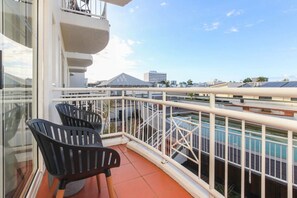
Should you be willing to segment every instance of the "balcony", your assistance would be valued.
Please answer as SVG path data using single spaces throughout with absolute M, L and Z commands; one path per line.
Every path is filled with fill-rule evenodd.
M 121 167 L 111 170 L 113 176 L 115 192 L 117 197 L 125 197 L 129 198 L 134 197 L 184 197 L 182 198 L 192 197 L 181 186 L 167 175 L 159 168 L 139 155 L 128 148 L 124 145 L 120 145 L 116 146 L 110 147 L 118 151 L 121 157 Z M 100 179 L 102 191 L 99 193 L 96 187 L 97 183 L 95 176 L 85 181 L 85 185 L 83 189 L 72 197 L 78 198 L 89 197 L 108 197 L 107 185 L 104 178 L 104 174 Z M 39 190 L 37 197 L 45 197 L 49 193 L 48 182 L 47 174 L 43 177 L 42 185 Z
M 69 70 L 71 72 L 82 73 L 86 72 L 88 66 L 92 65 L 93 61 L 93 59 L 91 55 L 89 54 L 75 53 L 71 52 L 67 52 L 67 54 L 66 54 Z
M 252 89 L 246 88 L 231 88 L 227 89 L 207 88 L 198 89 L 194 88 L 113 88 L 90 89 L 58 88 L 53 91 L 61 96 L 52 100 L 53 104 L 67 102 L 92 111 L 101 113 L 104 119 L 105 127 L 102 137 L 108 142 L 108 146 L 117 146 L 125 142 L 129 148 L 160 168 L 164 172 L 181 185 L 192 197 L 226 197 L 239 196 L 244 197 L 248 196 L 269 197 L 297 197 L 297 123 L 296 118 L 289 118 L 265 115 L 241 111 L 237 109 L 228 109 L 223 95 L 230 95 L 255 96 L 269 96 L 285 99 L 297 97 L 296 89 L 284 88 L 279 89 L 259 88 Z M 193 94 L 201 95 L 203 100 L 193 99 Z M 52 121 L 58 122 L 57 117 L 54 113 L 51 117 Z M 290 104 L 279 101 L 280 104 L 296 106 L 296 103 Z M 187 93 L 193 93 L 190 98 Z
M 109 22 L 106 18 L 106 4 L 104 4 L 98 0 L 92 0 L 87 4 L 84 3 L 84 1 L 63 0 L 61 10 L 61 22 L 60 22 L 63 39 L 66 52 L 75 52 L 87 54 L 94 54 L 99 52 L 107 46 L 109 39 Z

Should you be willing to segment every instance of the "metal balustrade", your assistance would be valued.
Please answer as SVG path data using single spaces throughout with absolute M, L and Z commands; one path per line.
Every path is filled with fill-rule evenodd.
M 297 187 L 297 140 L 296 136 L 297 128 L 297 121 L 288 119 L 218 108 L 215 105 L 215 94 L 230 94 L 256 96 L 260 96 L 293 97 L 297 97 L 297 91 L 293 89 L 210 89 L 200 89 L 130 88 L 77 89 L 57 88 L 53 91 L 59 93 L 61 97 L 53 99 L 53 103 L 62 102 L 68 102 L 89 110 L 102 113 L 105 125 L 105 132 L 103 136 L 123 135 L 143 145 L 163 157 L 164 162 L 171 163 L 208 190 L 211 195 L 217 197 L 223 196 L 228 198 L 228 167 L 233 166 L 240 169 L 240 190 L 241 197 L 245 197 L 245 184 L 252 182 L 252 174 L 258 175 L 261 179 L 261 197 L 265 197 L 266 179 L 271 179 L 286 185 L 287 191 L 287 197 L 293 197 L 293 187 Z M 182 93 L 203 93 L 209 95 L 209 106 L 202 106 L 194 103 L 176 102 L 168 100 L 166 96 L 169 92 Z M 216 187 L 215 172 L 214 168 L 217 160 L 225 164 L 224 191 L 220 193 Z M 204 179 L 202 163 L 203 156 L 208 156 L 208 178 Z M 182 165 L 185 159 L 190 161 L 196 165 L 197 169 L 190 172 Z M 146 92 L 148 96 L 155 92 L 162 92 L 162 99 L 154 99 L 141 97 Z M 188 114 L 180 115 L 183 109 Z M 209 183 L 206 187 L 202 179 Z M 78 95 L 80 91 L 84 95 Z
M 102 0 L 62 0 L 61 3 L 61 7 L 62 11 L 64 11 L 78 14 L 88 16 L 90 16 L 102 19 L 106 19 L 106 3 L 101 1 Z

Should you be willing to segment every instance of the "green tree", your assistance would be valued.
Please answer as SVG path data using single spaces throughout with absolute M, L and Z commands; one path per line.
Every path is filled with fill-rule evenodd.
M 267 82 L 268 80 L 268 78 L 266 77 L 261 76 L 257 78 L 257 82 Z
M 164 80 L 159 82 L 160 83 L 166 86 L 166 87 L 170 87 L 170 83 L 167 79 L 166 81 Z
M 180 82 L 179 85 L 182 86 L 186 85 L 187 83 L 183 81 L 184 82 Z
M 170 87 L 170 83 L 168 80 L 166 81 L 165 82 L 166 87 Z
M 193 82 L 190 78 L 187 82 L 188 85 L 193 85 Z
M 247 78 L 243 80 L 243 84 L 244 83 L 252 82 L 252 79 L 251 78 Z

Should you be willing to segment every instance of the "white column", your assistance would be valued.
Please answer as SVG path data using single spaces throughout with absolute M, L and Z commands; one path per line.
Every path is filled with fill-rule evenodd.
M 261 197 L 265 197 L 265 183 L 266 167 L 266 126 L 264 125 L 262 125 L 262 136 L 261 143 L 262 141 L 261 158 Z
M 166 105 L 163 105 L 162 118 L 163 119 L 162 122 L 162 149 L 163 163 L 165 162 L 166 150 L 166 141 L 165 137 L 166 129 Z M 166 100 L 166 92 L 163 92 L 162 95 L 163 102 L 167 101 Z
M 245 196 L 245 151 L 246 153 L 245 144 L 245 122 L 246 121 L 242 120 L 242 131 L 241 135 L 242 133 L 241 142 L 241 198 L 244 198 Z
M 293 162 L 293 133 L 292 131 L 288 131 L 288 141 L 287 158 L 287 192 L 288 190 L 287 196 L 288 198 L 292 198 L 293 196 L 293 166 L 292 168 Z
M 209 186 L 210 190 L 213 190 L 215 187 L 215 115 L 214 113 L 210 113 L 209 130 Z M 209 104 L 210 102 L 210 108 L 215 108 L 215 94 L 210 94 L 210 99 Z
M 227 197 L 228 197 L 228 142 L 229 126 L 229 119 L 227 116 L 225 119 L 225 183 L 224 196 Z
M 122 116 L 121 114 L 122 118 L 122 132 L 126 131 L 125 130 L 125 125 L 123 124 L 125 124 L 124 120 L 125 120 L 124 114 L 125 106 L 124 108 L 125 104 L 124 98 L 125 94 L 124 96 L 125 91 L 123 89 L 122 92 Z M 123 137 L 124 139 L 124 134 Z

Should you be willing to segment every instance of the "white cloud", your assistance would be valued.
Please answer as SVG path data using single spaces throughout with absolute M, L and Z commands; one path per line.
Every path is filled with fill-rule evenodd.
M 211 31 L 215 30 L 219 28 L 220 24 L 219 22 L 214 22 L 211 24 L 205 24 L 203 25 L 203 29 L 206 31 Z
M 234 9 L 226 13 L 227 18 L 228 17 L 235 16 L 241 16 L 239 15 L 243 14 L 244 11 L 242 10 L 236 10 Z
M 164 2 L 163 2 L 159 5 L 161 6 L 165 6 L 169 4 L 165 2 Z
M 1 34 L 0 35 L 0 40 L 2 40 L 2 43 L 0 47 L 3 51 L 3 58 L 5 61 L 4 66 L 5 64 L 4 72 L 18 77 L 24 79 L 28 78 L 32 78 L 32 68 L 33 62 L 32 57 L 33 53 L 32 49 L 25 46 L 16 42 L 5 36 Z
M 225 32 L 228 33 L 235 33 L 239 32 L 239 29 L 235 27 L 231 27 L 228 31 Z
M 139 9 L 139 6 L 135 6 L 135 7 L 129 9 L 130 14 L 131 13 L 135 13 L 134 12 Z
M 246 28 L 250 28 L 254 26 L 264 22 L 264 20 L 262 19 L 260 19 L 254 23 L 246 24 L 245 26 Z
M 88 78 L 88 82 L 94 82 L 100 80 L 107 80 L 119 74 L 124 72 L 139 78 L 143 74 L 137 73 L 137 68 L 138 64 L 137 60 L 134 60 L 131 56 L 134 52 L 133 45 L 138 43 L 130 39 L 126 40 L 120 38 L 116 36 L 112 36 L 107 47 L 102 51 L 97 54 L 93 55 L 93 65 L 87 68 L 86 78 Z
M 236 27 L 232 27 L 230 30 L 230 32 L 238 32 L 239 31 Z
M 130 8 L 129 11 L 130 13 L 134 13 L 135 11 L 135 9 L 134 8 Z
M 131 46 L 132 46 L 136 44 L 139 45 L 143 42 L 140 41 L 137 41 L 129 39 L 128 38 L 127 43 Z

